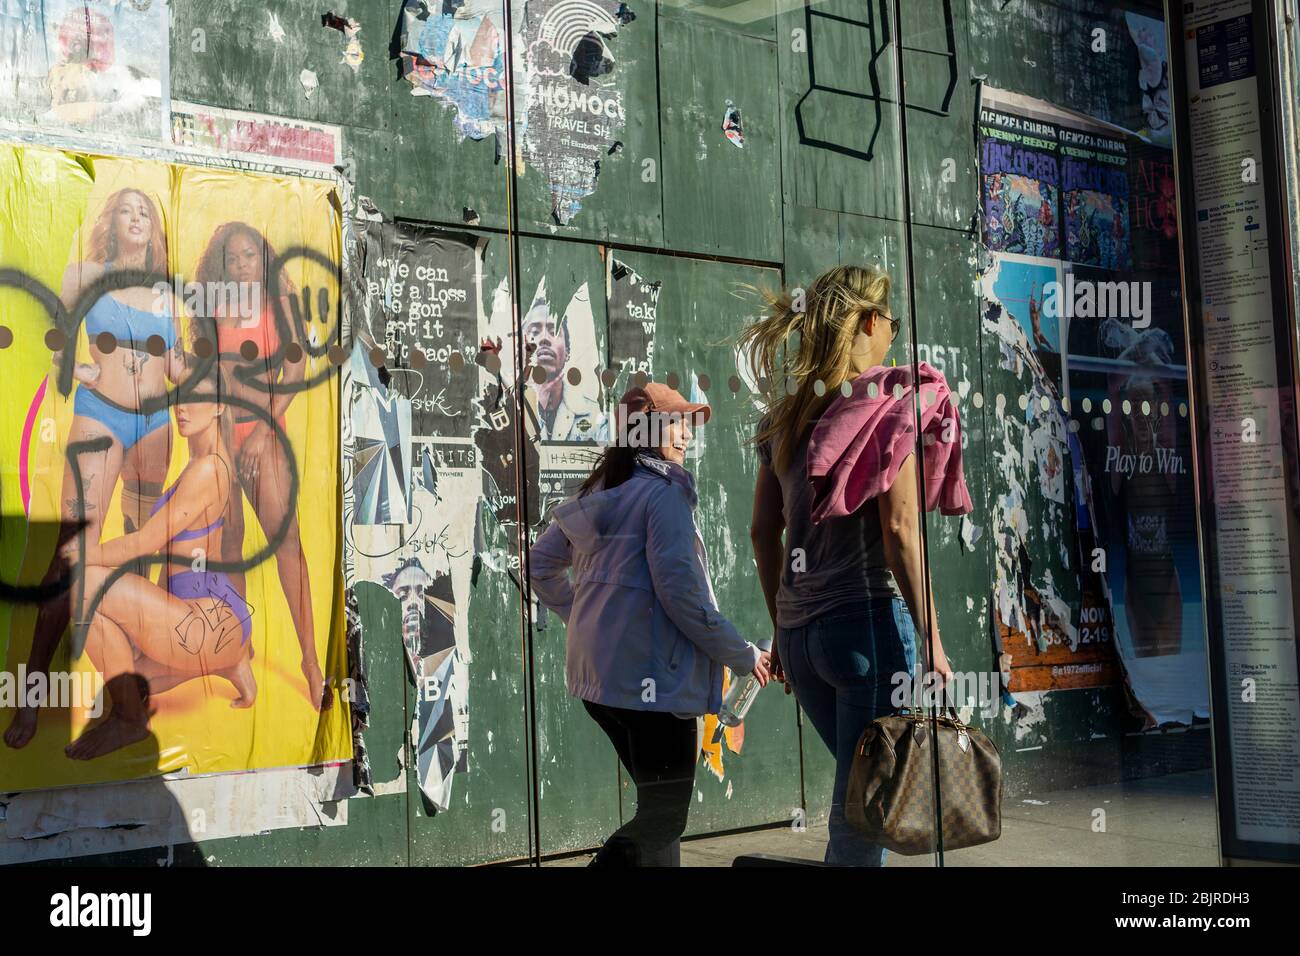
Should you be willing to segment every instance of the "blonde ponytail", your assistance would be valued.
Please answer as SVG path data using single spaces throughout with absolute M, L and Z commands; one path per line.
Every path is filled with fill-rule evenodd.
M 862 320 L 874 312 L 888 313 L 891 281 L 887 273 L 872 266 L 837 266 L 822 273 L 808 288 L 796 296 L 787 291 L 753 290 L 765 300 L 767 314 L 741 332 L 739 347 L 761 389 L 768 411 L 753 441 L 770 443 L 774 467 L 783 471 L 804 432 L 820 416 L 844 382 L 854 377 L 851 362 L 853 344 Z

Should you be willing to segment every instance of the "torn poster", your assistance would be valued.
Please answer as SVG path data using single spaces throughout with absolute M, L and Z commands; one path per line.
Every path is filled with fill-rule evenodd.
M 1168 50 L 1164 21 L 1126 10 L 1124 16 L 1132 40 L 1138 52 L 1140 67 L 1137 78 L 1141 99 L 1141 109 L 1146 122 L 1137 134 L 1166 149 L 1172 146 L 1172 137 Z
M 537 374 L 526 384 L 525 401 L 529 416 L 524 427 L 530 443 L 538 445 L 539 463 L 537 513 L 543 521 L 552 506 L 571 494 L 590 472 L 601 445 L 609 441 L 610 427 L 605 408 L 601 380 L 604 332 L 596 326 L 588 284 L 584 281 L 573 291 L 561 315 L 552 310 L 544 277 L 537 286 L 523 324 L 526 345 L 531 349 L 533 367 L 545 375 L 539 383 Z
M 981 113 L 984 201 L 983 330 L 997 342 L 1000 361 L 984 366 L 1007 384 L 1006 410 L 994 421 L 993 459 L 1002 479 L 993 514 L 998 616 L 1007 631 L 1032 636 L 1029 657 L 1009 632 L 1002 635 L 1014 657 L 1012 691 L 1109 684 L 1118 678 L 1106 663 L 1117 659 L 1147 726 L 1206 715 L 1207 699 L 1190 453 L 1181 305 L 1176 275 L 1177 247 L 1170 151 L 1137 140 L 1124 131 L 1034 99 L 985 87 Z M 1025 176 L 1053 186 L 1039 191 L 1045 207 L 1028 218 L 1051 229 L 1041 233 L 1009 213 L 1003 174 Z M 1036 257 L 1011 254 L 1031 247 L 1041 251 Z M 1051 663 L 1036 679 L 1031 668 Z
M 368 346 L 379 345 L 385 352 L 392 389 L 411 400 L 415 435 L 470 438 L 473 424 L 472 404 L 479 383 L 472 369 L 478 354 L 478 291 L 486 238 L 403 222 L 361 223 L 358 231 L 364 242 L 365 294 L 361 302 L 364 318 L 358 325 Z
M 520 172 L 531 166 L 543 176 L 550 192 L 553 218 L 562 226 L 569 223 L 595 188 L 602 161 L 621 150 L 620 134 L 625 124 L 624 95 L 613 77 L 617 64 L 611 46 L 621 27 L 635 20 L 635 14 L 618 0 L 526 0 L 516 23 L 515 61 L 512 72 L 506 70 L 504 33 L 506 21 L 501 0 L 466 0 L 458 5 L 409 0 L 403 6 L 399 28 L 401 68 L 415 95 L 435 97 L 453 112 L 453 122 L 462 140 L 498 135 L 498 152 L 503 151 L 506 140 L 507 83 L 511 72 L 515 81 L 516 131 L 521 146 L 514 160 Z
M 604 443 L 609 437 L 608 421 L 601 405 L 602 350 L 591 302 L 589 286 L 585 281 L 573 292 L 562 314 L 552 311 L 544 277 L 538 284 L 523 322 L 525 341 L 531 348 L 534 377 L 526 394 L 533 418 L 536 439 L 542 442 L 585 443 Z
M 994 543 L 994 603 L 1003 643 L 1015 660 L 1012 691 L 1103 685 L 1116 679 L 1110 645 L 1088 647 L 1085 661 L 1077 658 L 1078 632 L 1074 608 L 1079 600 L 1079 560 L 1074 549 L 1072 512 L 1067 510 L 1067 494 L 1073 494 L 1065 441 L 1067 425 L 1060 406 L 1059 326 L 1040 312 L 1047 287 L 1059 276 L 1059 263 L 1020 256 L 992 254 L 981 277 L 983 333 L 1000 356 L 994 370 L 986 371 L 986 381 L 1006 383 L 988 420 L 988 442 L 995 474 L 990 525 Z M 1090 663 L 1097 653 L 1110 657 L 1109 671 L 1060 670 Z
M 653 378 L 653 358 L 658 301 L 662 285 L 661 280 L 651 280 L 638 274 L 611 254 L 607 256 L 606 277 L 606 293 L 610 334 L 610 366 L 618 373 L 618 379 L 610 385 L 610 393 L 616 400 L 631 384 L 631 377 L 640 372 L 648 378 Z
M 353 391 L 351 396 L 352 430 L 354 438 L 354 465 L 355 523 L 368 525 L 381 524 L 409 524 L 411 520 L 412 451 L 411 446 L 411 401 L 402 396 L 389 393 L 377 380 L 367 355 L 358 348 L 353 351 Z
M 366 558 L 359 563 L 368 578 L 378 578 L 400 600 L 402 611 L 402 638 L 411 675 L 416 687 L 418 733 L 412 736 L 421 789 L 436 808 L 448 808 L 453 774 L 468 771 L 469 728 L 468 681 L 472 656 L 467 625 L 474 549 L 472 544 L 476 509 L 470 505 L 482 495 L 476 450 L 468 441 L 420 436 L 421 473 L 429 473 L 433 481 L 423 477 L 414 487 L 416 514 L 412 525 L 402 530 L 397 540 L 405 542 L 391 557 Z
M 1075 263 L 1108 269 L 1125 270 L 1131 266 L 1129 211 L 1129 174 L 1126 144 L 1122 138 L 1081 131 L 1061 126 L 1062 151 L 1061 164 L 1065 259 Z
M 460 5 L 410 0 L 403 5 L 400 27 L 400 59 L 402 74 L 412 85 L 411 94 L 435 97 L 454 112 L 454 124 L 461 137 L 479 140 L 498 133 L 504 143 L 506 112 L 506 82 L 503 3 L 499 0 L 465 0 Z
M 982 105 L 980 167 L 982 182 L 983 242 L 988 251 L 1052 258 L 1059 253 L 1058 219 L 1059 167 L 1054 138 L 1049 139 L 1040 127 L 1018 116 L 1002 113 Z
M 295 164 L 330 167 L 342 162 L 342 133 L 340 127 L 327 124 L 227 109 L 173 100 L 171 104 L 171 140 L 176 146 L 234 158 L 257 160 L 269 158 L 289 161 Z
M 372 219 L 353 223 L 352 248 L 360 265 L 352 284 L 354 349 L 345 380 L 345 390 L 375 392 L 375 400 L 402 398 L 412 409 L 409 457 L 403 461 L 411 507 L 407 521 L 386 525 L 363 523 L 361 473 L 364 436 L 354 421 L 346 425 L 357 432 L 346 445 L 345 558 L 350 579 L 378 582 L 395 595 L 401 610 L 401 641 L 418 702 L 412 744 L 422 794 L 438 810 L 448 809 L 455 775 L 469 768 L 469 669 L 472 659 L 468 627 L 476 518 L 484 495 L 484 470 L 474 431 L 482 420 L 475 405 L 490 374 L 476 363 L 478 338 L 488 323 L 482 314 L 482 238 L 404 223 Z M 509 297 L 499 288 L 492 302 L 508 325 Z M 383 354 L 383 367 L 376 367 L 371 352 L 377 347 Z
M 636 18 L 624 3 L 614 0 L 526 0 L 518 39 L 525 61 L 526 90 L 516 101 L 526 104 L 522 127 L 525 163 L 539 171 L 549 186 L 553 218 L 561 225 L 567 225 L 577 213 L 583 200 L 594 191 L 602 160 L 610 154 L 625 125 L 624 93 L 615 79 L 616 61 L 611 46 L 621 27 Z
M 6 2 L 0 15 L 0 117 L 22 125 L 87 132 L 155 142 L 169 136 L 167 114 L 169 82 L 169 16 L 167 0 L 136 0 L 130 3 L 110 3 L 99 0 L 30 0 L 22 3 Z
M 364 54 L 359 36 L 361 26 L 355 19 L 342 17 L 327 11 L 321 18 L 321 26 L 339 31 L 343 34 L 344 40 L 341 63 L 350 67 L 355 75 L 358 71 L 364 58 Z
M 515 433 L 518 410 L 516 375 L 513 358 L 517 343 L 509 281 L 503 277 L 492 292 L 490 307 L 480 309 L 478 340 L 502 344 L 499 352 L 484 352 L 478 361 L 479 391 L 474 403 L 475 419 L 473 438 L 480 457 L 483 484 L 481 507 L 483 520 L 476 527 L 476 549 L 486 564 L 499 571 L 506 571 L 513 560 L 505 531 L 516 523 L 518 512 Z M 536 440 L 523 444 L 525 457 L 523 471 L 526 488 L 536 487 L 539 464 Z
M 744 148 L 744 136 L 740 112 L 729 98 L 725 103 L 724 114 L 722 125 L 722 130 L 728 141 L 739 148 Z
M 364 523 L 359 509 L 365 499 L 360 489 L 345 497 L 346 560 L 351 579 L 379 582 L 398 599 L 401 614 L 400 637 L 417 700 L 416 731 L 412 737 L 421 790 L 438 809 L 448 808 L 453 774 L 468 767 L 468 669 L 471 659 L 467 621 L 476 509 L 466 505 L 482 495 L 476 450 L 469 440 L 420 435 L 410 445 L 412 461 L 408 476 L 412 507 L 409 522 L 382 524 Z M 381 384 L 359 339 L 348 367 L 351 393 L 373 392 L 375 401 L 405 402 Z M 357 489 L 363 467 L 363 437 L 358 433 L 344 461 L 352 477 L 351 488 Z

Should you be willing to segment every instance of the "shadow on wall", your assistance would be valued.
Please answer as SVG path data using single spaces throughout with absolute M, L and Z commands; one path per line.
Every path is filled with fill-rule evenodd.
M 159 777 L 122 784 L 109 784 L 90 790 L 82 788 L 61 788 L 0 796 L 0 864 L 79 865 L 208 865 L 200 848 L 192 842 L 172 843 L 180 834 L 188 837 L 190 822 L 177 799 Z M 107 681 L 99 697 L 137 695 L 149 706 L 148 682 L 138 674 L 126 673 Z M 132 758 L 138 767 L 148 761 L 156 770 L 160 763 L 160 747 L 156 736 L 146 730 L 144 737 L 132 744 Z M 64 718 L 61 727 L 68 728 L 67 709 L 43 708 L 41 713 L 48 718 L 57 713 Z M 47 719 L 37 725 L 46 737 L 56 728 L 56 721 Z M 112 719 L 102 714 L 88 725 L 93 728 Z M 135 850 L 139 856 L 133 859 L 121 856 L 123 850 Z M 0 752 L 0 766 L 12 759 L 10 753 Z M 102 699 L 92 710 L 103 710 Z

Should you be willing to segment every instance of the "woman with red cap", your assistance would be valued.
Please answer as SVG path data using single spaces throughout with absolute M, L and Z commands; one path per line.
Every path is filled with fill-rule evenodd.
M 637 813 L 607 840 L 592 865 L 680 865 L 679 839 L 686 827 L 699 748 L 696 716 L 717 712 L 721 702 L 723 667 L 755 676 L 762 686 L 768 679 L 768 655 L 742 637 L 718 609 L 710 581 L 707 557 L 693 514 L 697 501 L 694 478 L 683 466 L 693 427 L 708 420 L 709 406 L 691 403 L 666 385 L 653 383 L 627 391 L 618 407 L 617 434 L 575 496 L 555 508 L 553 522 L 529 550 L 531 583 L 539 599 L 567 623 L 566 681 L 569 693 L 583 700 L 585 708 L 607 734 L 637 788 Z

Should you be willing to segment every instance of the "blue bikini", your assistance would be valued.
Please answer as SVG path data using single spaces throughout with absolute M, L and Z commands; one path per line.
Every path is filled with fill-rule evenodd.
M 123 304 L 108 294 L 103 294 L 86 314 L 84 326 L 91 341 L 106 331 L 117 340 L 120 347 L 143 353 L 150 337 L 157 335 L 163 340 L 166 350 L 175 346 L 176 336 L 169 309 L 162 314 L 142 310 Z M 168 424 L 168 409 L 164 407 L 146 415 L 118 407 L 99 396 L 95 390 L 79 384 L 74 400 L 74 414 L 91 418 L 105 425 L 117 438 L 126 451 L 147 435 Z

